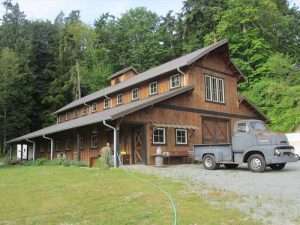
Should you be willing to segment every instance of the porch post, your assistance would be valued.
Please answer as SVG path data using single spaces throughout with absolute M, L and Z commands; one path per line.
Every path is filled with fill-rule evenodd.
M 23 161 L 23 144 L 21 144 L 21 161 Z
M 13 148 L 13 144 L 10 144 L 9 156 L 9 160 L 12 160 L 12 154 Z
M 115 136 L 115 142 L 114 140 L 116 152 L 115 155 L 116 161 L 115 163 L 116 167 L 119 167 L 120 163 L 120 136 L 119 138 L 120 130 L 120 125 L 118 124 L 117 123 L 115 133 L 117 133 L 113 136 Z
M 53 150 L 54 146 L 54 142 L 52 138 L 50 141 L 51 155 L 51 160 L 53 160 L 53 152 L 54 148 Z
M 35 157 L 36 147 L 36 142 L 33 142 L 33 161 L 35 161 Z
M 77 157 L 77 161 L 80 161 L 80 136 L 78 130 L 76 133 L 76 141 L 77 139 L 76 143 Z

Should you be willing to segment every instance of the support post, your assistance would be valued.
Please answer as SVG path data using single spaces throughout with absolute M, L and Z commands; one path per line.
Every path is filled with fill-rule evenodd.
M 10 162 L 12 159 L 12 158 L 13 144 L 10 144 L 9 157 Z
M 77 152 L 77 161 L 80 161 L 80 135 L 78 131 L 77 131 L 76 135 L 77 143 L 76 145 L 77 149 L 76 148 Z
M 116 138 L 115 142 L 116 144 L 115 143 L 116 154 L 116 158 L 119 159 L 120 153 L 120 140 L 119 136 L 120 130 L 120 126 L 121 125 L 117 124 L 116 129 L 116 135 L 114 136 L 116 136 L 115 140 Z M 116 160 L 116 166 L 119 167 L 120 165 L 120 160 Z

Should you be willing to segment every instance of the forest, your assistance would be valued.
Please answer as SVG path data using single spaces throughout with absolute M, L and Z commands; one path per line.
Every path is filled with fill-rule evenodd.
M 181 12 L 175 13 L 171 11 L 162 16 L 142 7 L 130 9 L 119 17 L 106 13 L 97 17 L 92 25 L 85 24 L 80 17 L 80 11 L 76 10 L 67 15 L 59 13 L 54 21 L 36 20 L 29 20 L 19 6 L 10 0 L 1 3 L 5 13 L 0 21 L 0 133 L 1 149 L 5 149 L 5 141 L 9 139 L 54 123 L 55 119 L 53 112 L 64 105 L 80 97 L 105 87 L 109 75 L 127 66 L 133 66 L 141 72 L 179 56 L 225 38 L 229 39 L 231 56 L 234 62 L 247 77 L 247 82 L 240 84 L 239 91 L 258 107 L 270 120 L 270 127 L 275 131 L 288 132 L 299 129 L 300 121 L 300 9 L 289 4 L 287 0 L 185 0 Z

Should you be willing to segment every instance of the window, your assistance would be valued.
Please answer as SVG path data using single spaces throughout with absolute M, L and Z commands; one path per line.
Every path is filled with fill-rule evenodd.
M 80 113 L 80 111 L 79 110 L 75 110 L 75 118 L 78 118 Z
M 166 144 L 166 140 L 164 139 L 166 139 L 165 135 L 166 137 L 165 132 L 165 128 L 154 128 L 153 131 L 153 144 Z
M 88 106 L 84 106 L 82 110 L 82 114 L 85 115 L 88 113 L 89 106 L 88 108 Z
M 92 135 L 91 138 L 91 148 L 97 148 L 98 146 L 98 136 L 96 135 Z
M 94 102 L 91 106 L 91 112 L 93 113 L 97 111 L 97 104 L 95 103 Z
M 152 95 L 156 95 L 158 92 L 158 82 L 156 81 L 157 82 L 153 82 L 149 84 L 149 95 L 151 96 Z
M 246 123 L 238 123 L 237 130 L 237 132 L 244 133 L 248 132 L 247 131 L 247 127 Z
M 123 96 L 124 95 L 120 94 L 118 95 L 117 96 L 117 105 L 119 105 L 123 104 Z
M 225 102 L 224 91 L 224 79 L 223 79 L 208 75 L 206 75 L 205 78 L 205 92 L 206 100 L 209 101 L 217 103 L 223 103 Z
M 181 76 L 178 74 L 171 76 L 170 81 L 170 87 L 171 89 L 181 87 Z
M 187 130 L 185 129 L 176 129 L 176 144 L 181 145 L 186 145 L 187 143 Z
M 111 107 L 111 99 L 109 98 L 105 98 L 104 101 L 104 109 L 112 108 Z
M 138 100 L 139 98 L 139 88 L 134 88 L 132 91 L 132 101 Z

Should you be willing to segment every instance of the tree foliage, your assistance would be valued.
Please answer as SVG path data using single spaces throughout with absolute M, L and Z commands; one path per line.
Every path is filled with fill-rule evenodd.
M 170 12 L 162 17 L 143 7 L 131 9 L 119 17 L 106 13 L 95 19 L 94 27 L 81 22 L 80 12 L 75 10 L 68 15 L 61 12 L 54 21 L 28 20 L 18 5 L 9 0 L 5 0 L 2 6 L 5 12 L 0 25 L 0 140 L 2 144 L 8 139 L 53 123 L 54 119 L 51 113 L 67 103 L 79 97 L 100 89 L 107 85 L 107 78 L 111 73 L 128 66 L 133 66 L 142 71 L 186 53 L 225 38 L 229 39 L 232 58 L 247 77 L 248 81 L 240 85 L 240 91 L 254 102 L 270 119 L 272 129 L 283 131 L 291 131 L 299 126 L 300 98 L 300 10 L 288 4 L 288 0 L 185 0 L 181 13 Z

